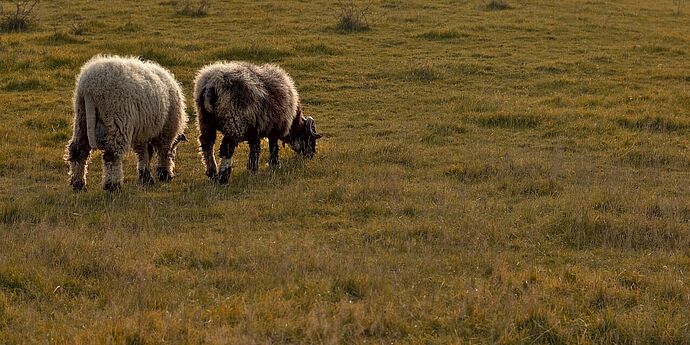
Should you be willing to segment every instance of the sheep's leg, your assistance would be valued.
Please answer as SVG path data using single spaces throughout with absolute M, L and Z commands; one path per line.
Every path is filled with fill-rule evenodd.
M 275 169 L 280 167 L 279 156 L 279 152 L 278 139 L 269 139 L 269 150 L 270 154 L 269 159 L 269 166 Z
M 86 128 L 86 119 L 82 116 L 76 120 L 74 127 L 73 135 L 67 147 L 65 158 L 69 163 L 70 169 L 69 173 L 70 177 L 70 182 L 72 189 L 76 192 L 83 190 L 86 185 L 85 177 L 86 177 L 88 161 L 91 150 L 88 140 Z
M 70 177 L 70 184 L 75 192 L 83 190 L 86 185 L 85 176 L 86 178 L 87 166 L 91 148 L 88 140 L 86 116 L 83 102 L 75 104 L 75 119 L 73 129 L 73 135 L 67 146 L 65 160 L 69 162 L 70 169 L 69 173 Z
M 106 149 L 103 155 L 103 189 L 111 192 L 120 190 L 123 182 L 122 157 L 123 156 L 122 152 Z
M 237 143 L 231 139 L 227 136 L 224 136 L 220 146 L 220 150 L 219 155 L 221 159 L 220 167 L 217 181 L 221 184 L 227 184 L 230 179 L 232 168 L 232 162 L 234 153 Z
M 213 152 L 213 148 L 216 140 L 216 129 L 213 127 L 208 125 L 204 122 L 200 120 L 200 132 L 199 141 L 201 149 L 202 157 L 202 162 L 206 168 L 206 175 L 211 179 L 217 179 L 218 172 L 215 157 Z
M 157 144 L 155 148 L 157 152 L 158 160 L 157 175 L 160 181 L 165 182 L 171 181 L 174 177 L 173 168 L 174 170 L 174 148 L 171 142 Z
M 259 168 L 259 163 L 260 149 L 261 151 L 260 144 L 260 139 L 253 139 L 249 141 L 250 152 L 249 150 L 249 158 L 247 164 L 247 169 L 249 173 L 254 174 L 258 172 Z
M 153 153 L 153 147 L 150 142 L 145 144 L 139 145 L 134 147 L 138 160 L 138 165 L 137 163 L 138 170 L 139 182 L 145 185 L 150 185 L 154 184 L 154 180 L 151 174 L 150 167 L 150 163 L 151 157 Z

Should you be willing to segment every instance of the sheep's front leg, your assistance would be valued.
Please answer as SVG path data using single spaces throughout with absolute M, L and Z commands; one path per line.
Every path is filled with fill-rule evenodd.
M 174 170 L 174 163 L 175 149 L 172 143 L 157 144 L 155 148 L 157 152 L 158 160 L 157 174 L 160 181 L 165 182 L 171 181 L 174 177 L 173 168 Z
M 111 150 L 106 150 L 103 155 L 103 189 L 111 192 L 120 190 L 122 186 L 123 181 L 122 158 L 122 152 Z
M 86 123 L 84 118 L 79 118 L 75 123 L 73 135 L 67 147 L 65 158 L 69 163 L 70 169 L 69 173 L 70 177 L 70 184 L 75 192 L 83 190 L 86 185 L 85 179 L 87 170 L 87 165 L 91 150 L 86 131 Z
M 221 159 L 220 166 L 217 179 L 218 183 L 223 184 L 227 184 L 230 179 L 232 169 L 233 159 L 234 152 L 237 145 L 235 141 L 229 138 L 229 136 L 224 136 L 220 146 L 219 155 Z
M 272 168 L 276 169 L 280 167 L 279 156 L 279 152 L 278 139 L 269 139 L 269 150 L 270 154 L 269 159 L 269 166 Z
M 258 172 L 259 167 L 260 145 L 260 139 L 253 139 L 249 141 L 250 152 L 249 150 L 249 156 L 247 164 L 247 169 L 249 173 L 254 174 Z
M 150 185 L 154 184 L 154 180 L 151 174 L 150 167 L 150 163 L 151 157 L 153 153 L 153 146 L 149 143 L 145 143 L 134 147 L 138 160 L 137 168 L 138 167 L 139 182 L 145 185 Z

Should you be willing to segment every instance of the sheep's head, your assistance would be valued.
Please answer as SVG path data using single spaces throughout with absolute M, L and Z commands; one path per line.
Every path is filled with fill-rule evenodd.
M 318 134 L 315 127 L 313 118 L 310 116 L 306 118 L 300 117 L 296 126 L 293 126 L 289 137 L 286 142 L 294 151 L 306 158 L 312 158 L 316 152 L 316 140 L 322 137 L 322 135 Z

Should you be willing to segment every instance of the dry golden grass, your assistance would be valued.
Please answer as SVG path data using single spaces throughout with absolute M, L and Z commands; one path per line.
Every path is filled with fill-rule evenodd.
M 688 15 L 677 12 L 673 2 L 648 0 L 594 1 L 510 1 L 509 11 L 486 11 L 486 1 L 375 1 L 368 4 L 370 30 L 345 34 L 336 29 L 337 2 L 213 1 L 204 17 L 179 16 L 172 1 L 42 1 L 39 25 L 28 32 L 1 35 L 0 39 L 0 344 L 38 343 L 187 344 L 491 343 L 512 344 L 689 344 L 690 279 L 690 91 Z M 247 145 L 240 146 L 232 183 L 224 188 L 206 181 L 194 141 L 179 147 L 176 181 L 147 188 L 136 185 L 134 156 L 127 156 L 124 191 L 111 195 L 100 190 L 100 153 L 92 157 L 87 193 L 73 194 L 62 155 L 71 131 L 71 96 L 79 66 L 96 53 L 139 55 L 159 62 L 177 74 L 191 103 L 192 76 L 203 65 L 221 58 L 280 63 L 295 78 L 307 114 L 314 116 L 323 138 L 316 158 L 306 163 L 284 149 L 282 170 L 249 176 L 244 169 Z M 198 135 L 192 124 L 189 137 Z

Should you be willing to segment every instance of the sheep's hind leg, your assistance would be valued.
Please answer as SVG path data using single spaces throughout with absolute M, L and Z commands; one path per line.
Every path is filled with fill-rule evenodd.
M 206 174 L 210 179 L 214 180 L 217 178 L 218 172 L 215 157 L 213 152 L 213 148 L 215 143 L 216 137 L 216 129 L 207 125 L 204 122 L 200 122 L 201 132 L 199 139 L 202 156 L 202 161 L 206 169 Z
M 227 184 L 230 179 L 232 169 L 233 157 L 234 153 L 237 143 L 232 140 L 227 136 L 224 136 L 220 146 L 219 153 L 221 159 L 219 171 L 217 180 L 219 184 Z
M 274 169 L 276 169 L 280 167 L 279 156 L 279 152 L 278 139 L 269 139 L 269 150 L 270 154 L 269 159 L 269 166 Z
M 255 174 L 258 172 L 259 168 L 260 146 L 260 139 L 254 139 L 249 141 L 250 150 L 249 154 L 249 158 L 247 164 L 247 169 L 251 174 Z
M 79 137 L 73 137 L 68 146 L 67 151 L 66 159 L 69 163 L 70 169 L 69 173 L 70 177 L 70 184 L 72 187 L 73 191 L 77 192 L 85 189 L 86 185 L 85 176 L 86 178 L 88 160 L 90 155 L 90 147 L 85 134 L 83 138 Z
M 122 152 L 110 150 L 105 150 L 103 157 L 103 189 L 111 192 L 120 190 L 122 186 L 123 181 L 122 158 Z
M 154 180 L 151 174 L 150 166 L 150 162 L 153 151 L 153 147 L 150 142 L 145 144 L 139 145 L 134 148 L 138 159 L 138 176 L 139 182 L 145 185 L 154 185 Z
M 69 162 L 70 172 L 69 170 L 70 180 L 70 185 L 75 192 L 85 189 L 86 185 L 85 177 L 86 177 L 88 162 L 91 150 L 87 135 L 86 124 L 85 118 L 82 113 L 82 116 L 78 116 L 74 125 L 73 135 L 67 146 L 65 157 L 65 160 Z

